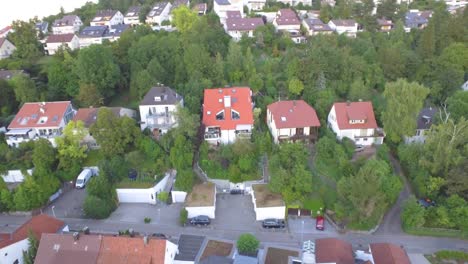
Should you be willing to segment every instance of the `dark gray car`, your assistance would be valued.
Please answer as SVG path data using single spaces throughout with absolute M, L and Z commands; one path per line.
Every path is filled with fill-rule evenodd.
M 200 216 L 193 217 L 190 221 L 189 223 L 193 225 L 208 225 L 210 224 L 210 220 L 208 216 L 204 215 L 198 215 Z
M 265 219 L 264 221 L 263 219 L 262 226 L 264 228 L 284 228 L 285 226 L 285 221 L 280 219 Z

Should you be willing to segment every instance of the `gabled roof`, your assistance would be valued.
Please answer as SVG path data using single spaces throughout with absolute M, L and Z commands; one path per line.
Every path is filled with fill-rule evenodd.
M 96 264 L 126 264 L 130 263 L 147 264 L 164 264 L 166 245 L 166 240 L 162 239 L 148 239 L 146 245 L 142 237 L 123 237 L 103 236 L 102 239 Z
M 432 11 L 425 11 L 411 10 L 405 14 L 405 26 L 411 28 L 415 28 L 419 26 L 419 25 L 423 25 L 428 23 L 429 19 L 432 15 Z
M 71 234 L 43 234 L 39 244 L 39 246 L 35 260 L 35 264 L 62 264 L 64 263 L 71 264 L 96 263 L 101 245 L 102 236 L 94 235 L 81 235 L 76 242 Z
M 132 6 L 127 10 L 127 14 L 126 12 L 125 17 L 138 17 L 141 9 L 141 6 Z
M 75 34 L 59 34 L 55 35 L 49 35 L 47 38 L 46 43 L 68 43 L 72 41 L 75 36 Z
M 229 5 L 231 4 L 229 0 L 215 0 L 216 4 L 221 5 Z
M 437 108 L 427 107 L 429 108 L 423 108 L 420 112 L 418 116 L 417 123 L 417 129 L 422 129 L 426 130 L 430 128 L 432 126 L 434 119 L 434 117 L 438 110 Z
M 363 129 L 378 128 L 373 109 L 372 102 L 341 102 L 339 103 L 334 103 L 333 107 L 335 109 L 338 128 L 342 130 L 345 129 Z M 350 120 L 366 120 L 363 124 L 360 123 L 350 124 Z
M 85 27 L 81 32 L 79 36 L 81 38 L 99 38 L 104 36 L 108 30 L 108 27 L 106 26 L 88 26 L 90 27 Z
M 304 20 L 305 22 L 312 31 L 333 31 L 329 25 L 324 23 L 319 19 L 315 18 L 309 18 Z
M 170 3 L 168 2 L 158 2 L 157 4 L 156 2 L 147 16 L 148 17 L 156 17 L 160 15 Z
M 295 12 L 291 9 L 280 9 L 277 14 L 276 18 L 276 23 L 279 25 L 300 25 L 300 21 Z
M 141 100 L 140 105 L 174 105 L 179 103 L 183 98 L 172 89 L 170 87 L 164 86 L 157 86 L 151 88 L 144 97 L 142 101 Z
M 108 10 L 99 10 L 97 11 L 95 16 L 91 22 L 109 21 L 120 11 L 114 10 L 110 10 L 110 9 Z
M 63 18 L 55 20 L 53 24 L 53 27 L 73 26 L 75 21 L 78 19 L 80 19 L 78 16 L 74 15 L 67 15 L 63 17 Z
M 409 264 L 411 263 L 407 254 L 405 250 L 398 246 L 390 243 L 370 243 L 370 248 L 374 262 L 374 264 Z
M 2 35 L 6 34 L 12 30 L 12 27 L 11 26 L 7 26 L 7 27 L 0 29 L 0 36 L 4 36 Z
M 231 88 L 220 88 L 206 89 L 204 90 L 203 113 L 203 118 L 202 123 L 206 126 L 219 126 L 221 130 L 235 130 L 237 125 L 253 125 L 254 122 L 253 117 L 253 103 L 251 98 L 252 92 L 249 87 L 233 87 Z M 215 115 L 224 110 L 224 120 L 217 120 Z M 231 109 L 239 114 L 239 119 L 232 119 L 231 114 Z
M 45 21 L 42 21 L 38 22 L 34 25 L 36 25 L 36 29 L 42 32 L 46 32 L 48 28 L 49 23 Z
M 126 116 L 121 110 L 135 111 L 130 109 L 119 107 L 102 107 L 100 108 L 79 108 L 77 112 L 73 119 L 73 121 L 78 122 L 76 121 L 81 121 L 85 124 L 83 125 L 88 128 L 96 122 L 98 113 L 101 108 L 106 108 L 110 109 L 115 116 L 118 117 Z
M 349 19 L 341 19 L 336 20 L 331 20 L 331 22 L 337 26 L 346 27 L 355 27 L 357 26 L 357 22 L 355 20 Z
M 241 15 L 240 11 L 226 11 L 226 17 L 227 19 L 242 18 L 242 13 Z
M 11 234 L 1 234 L 0 239 L 0 249 L 10 245 L 22 240 L 28 238 L 29 231 L 34 233 L 38 240 L 40 240 L 43 233 L 55 233 L 61 230 L 64 226 L 64 222 L 62 221 L 44 214 L 42 214 L 33 217 L 16 230 Z
M 205 239 L 205 237 L 203 236 L 187 235 L 181 235 L 178 242 L 178 252 L 175 257 L 174 260 L 185 261 L 195 261 L 196 258 L 200 250 Z
M 264 25 L 264 22 L 262 18 L 228 18 L 226 21 L 227 30 L 230 31 L 249 31 L 254 30 L 258 27 Z
M 303 100 L 292 100 L 288 101 L 280 101 L 270 104 L 267 108 L 272 114 L 275 125 L 277 129 L 285 128 L 316 127 L 320 127 L 320 122 L 318 118 L 315 110 Z
M 117 25 L 112 25 L 108 31 L 106 31 L 105 36 L 106 37 L 120 37 L 122 33 L 126 31 L 127 30 L 131 29 L 131 26 L 128 24 L 119 24 Z
M 59 127 L 62 120 L 67 110 L 71 105 L 71 101 L 59 101 L 55 102 L 48 102 L 40 103 L 42 102 L 26 103 L 24 104 L 9 125 L 8 129 L 21 129 L 30 128 L 53 127 Z
M 325 263 L 348 264 L 353 264 L 355 263 L 351 244 L 347 242 L 334 238 L 325 238 L 321 239 L 316 239 L 315 244 L 316 263 Z

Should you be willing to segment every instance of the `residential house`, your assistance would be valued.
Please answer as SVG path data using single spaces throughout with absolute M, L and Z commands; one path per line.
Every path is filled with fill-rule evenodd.
M 351 244 L 342 240 L 334 238 L 325 238 L 321 239 L 315 239 L 315 263 L 320 264 L 324 263 L 355 264 L 355 261 Z
M 265 249 L 264 259 L 261 263 L 285 263 L 300 264 L 296 262 L 293 262 L 293 260 L 297 261 L 298 258 L 301 254 L 299 250 L 295 249 L 279 247 L 275 247 L 269 246 Z M 310 263 L 312 264 L 314 262 L 304 262 L 306 263 Z
M 0 80 L 4 80 L 6 81 L 10 80 L 15 76 L 20 74 L 24 74 L 30 76 L 22 70 L 6 70 L 0 69 Z
M 393 29 L 394 25 L 392 21 L 390 20 L 385 19 L 381 18 L 383 19 L 377 19 L 378 27 L 379 27 L 379 31 L 384 32 L 388 32 Z
M 0 38 L 6 38 L 9 33 L 13 32 L 13 30 L 11 26 L 7 26 L 7 27 L 0 29 Z
M 214 0 L 213 3 L 213 11 L 219 16 L 221 23 L 225 23 L 224 22 L 227 18 L 227 11 L 239 11 L 242 15 L 243 13 L 243 0 Z
M 131 25 L 125 24 L 120 24 L 118 25 L 114 25 L 109 28 L 106 32 L 103 38 L 108 40 L 111 42 L 117 41 L 119 39 L 123 32 L 128 31 L 126 30 L 131 30 Z
M 427 107 L 428 108 L 423 108 L 418 115 L 416 124 L 417 124 L 416 128 L 416 132 L 415 135 L 405 137 L 405 143 L 424 143 L 426 138 L 426 134 L 429 130 L 433 123 L 435 116 L 437 112 L 437 108 Z
M 225 22 L 225 29 L 228 34 L 232 37 L 234 41 L 239 41 L 242 37 L 244 35 L 249 37 L 253 37 L 253 33 L 256 28 L 264 24 L 263 18 L 242 18 L 240 11 L 227 11 L 227 18 Z
M 13 53 L 16 49 L 16 48 L 8 39 L 4 38 L 0 38 L 0 60 L 2 59 L 9 58 Z
M 312 142 L 317 140 L 320 123 L 315 110 L 303 100 L 293 100 L 289 101 L 278 101 L 267 106 L 267 113 L 266 117 L 268 126 L 273 137 L 274 142 L 277 143 L 285 141 L 303 141 Z
M 291 9 L 280 9 L 277 13 L 275 19 L 273 20 L 273 24 L 275 27 L 276 31 L 278 31 L 287 32 L 293 39 L 301 36 L 300 31 L 301 24 L 300 20 L 295 12 Z
M 89 128 L 97 121 L 98 111 L 102 108 L 79 108 L 76 113 L 73 119 L 74 122 L 82 121 L 88 133 L 82 140 L 81 143 L 86 145 L 90 148 L 98 148 L 96 141 L 93 136 L 89 132 Z M 131 109 L 120 107 L 108 107 L 116 117 L 122 117 L 126 116 L 132 118 L 136 118 L 136 111 Z
M 27 251 L 29 247 L 28 235 L 31 231 L 39 241 L 45 233 L 56 233 L 62 231 L 65 225 L 63 221 L 57 219 L 44 214 L 41 214 L 33 217 L 23 224 L 18 228 L 14 230 L 8 230 L 9 232 L 4 232 L 4 227 L 0 232 L 0 263 L 11 264 L 20 264 L 24 263 L 23 255 L 23 251 Z
M 37 31 L 38 35 L 41 34 L 46 35 L 48 33 L 48 29 L 49 23 L 45 21 L 40 21 L 35 24 L 35 27 Z
M 98 10 L 96 14 L 92 21 L 90 22 L 90 26 L 107 26 L 109 27 L 114 25 L 123 24 L 124 22 L 124 18 L 123 14 L 119 11 L 115 10 Z
M 74 15 L 67 15 L 63 17 L 63 18 L 55 20 L 52 26 L 52 33 L 56 35 L 61 34 L 73 34 L 77 32 L 79 32 L 80 29 L 83 24 L 81 20 L 78 16 Z
M 344 34 L 349 37 L 356 37 L 356 36 L 358 29 L 358 25 L 356 21 L 351 19 L 348 19 L 344 20 L 330 20 L 328 24 L 337 34 Z
M 312 0 L 278 0 L 278 2 L 280 2 L 286 5 L 293 6 L 295 6 L 302 3 L 302 5 L 307 6 L 312 6 Z
M 254 11 L 258 11 L 263 10 L 264 7 L 266 3 L 266 0 L 244 0 L 244 5 L 248 7 L 249 12 Z
M 157 86 L 151 88 L 140 103 L 139 108 L 141 121 L 140 122 L 141 130 L 149 129 L 157 138 L 160 134 L 164 134 L 169 130 L 177 126 L 177 120 L 176 113 L 178 107 L 183 107 L 184 103 L 183 98 L 172 89 L 166 86 Z
M 396 263 L 401 264 L 410 264 L 411 262 L 406 252 L 402 247 L 389 243 L 370 243 L 369 250 L 372 255 L 373 263 L 376 264 Z
M 8 132 L 5 133 L 6 137 L 6 141 L 9 146 L 18 147 L 20 143 L 41 138 L 48 139 L 55 147 L 55 138 L 61 135 L 63 129 L 73 118 L 75 114 L 75 111 L 70 101 L 57 101 L 55 102 L 43 102 L 25 103 L 8 126 Z
M 124 17 L 124 24 L 135 26 L 135 25 L 139 25 L 141 24 L 140 19 L 141 6 L 130 6 L 128 10 Z
M 196 262 L 197 256 L 202 248 L 205 240 L 205 236 L 187 235 L 183 234 L 179 236 L 178 245 L 178 251 L 174 259 L 174 264 L 193 264 Z
M 169 21 L 170 17 L 169 15 L 171 8 L 171 3 L 167 2 L 156 2 L 152 9 L 146 17 L 146 23 L 149 24 L 156 24 L 160 26 L 162 25 L 163 21 Z
M 113 236 L 107 235 L 88 235 L 76 233 L 72 234 L 44 234 L 40 241 L 35 261 L 36 264 L 59 264 L 63 263 L 72 264 L 80 264 L 84 263 L 91 264 L 108 264 L 106 263 L 119 264 L 131 263 L 146 264 L 158 263 L 165 264 L 172 264 L 177 251 L 177 245 L 165 239 L 157 239 L 146 236 L 142 237 Z
M 320 19 L 316 18 L 307 18 L 302 21 L 303 26 L 306 30 L 308 35 L 310 36 L 314 36 L 320 34 L 331 34 L 333 33 L 333 29 L 327 24 L 323 23 Z
M 205 3 L 199 3 L 194 7 L 194 11 L 200 16 L 206 15 L 207 9 L 207 4 Z
M 363 145 L 368 146 L 374 144 L 382 144 L 385 135 L 382 129 L 377 126 L 372 104 L 371 102 L 340 102 L 333 105 L 328 116 L 328 127 L 332 129 L 337 136 L 338 139 L 349 138 L 357 145 Z
M 420 11 L 416 9 L 417 10 L 412 10 L 408 11 L 405 15 L 405 31 L 410 33 L 411 29 L 422 29 L 426 27 L 428 23 L 430 18 L 432 17 L 433 12 L 431 11 Z
M 73 33 L 69 34 L 51 35 L 49 35 L 46 39 L 44 46 L 47 55 L 53 55 L 57 52 L 60 47 L 67 47 L 71 50 L 74 50 L 79 48 L 80 46 L 80 42 L 78 37 Z
M 80 49 L 81 48 L 87 47 L 93 44 L 102 44 L 102 42 L 105 36 L 108 32 L 108 27 L 106 26 L 91 26 L 89 27 L 85 27 L 81 32 L 79 36 Z
M 254 104 L 251 98 L 252 92 L 249 87 L 234 87 L 230 88 L 204 89 L 203 114 L 202 124 L 204 131 L 204 139 L 211 144 L 228 144 L 233 143 L 239 138 L 250 138 L 253 128 L 254 123 L 253 112 L 253 108 Z

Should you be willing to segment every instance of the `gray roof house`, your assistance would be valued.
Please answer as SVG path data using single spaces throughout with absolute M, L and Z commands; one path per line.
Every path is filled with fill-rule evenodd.
M 429 21 L 429 20 L 432 16 L 433 11 L 427 11 L 411 10 L 405 14 L 405 29 L 408 33 L 412 28 L 418 29 L 422 29 L 426 27 Z
M 178 252 L 175 257 L 173 261 L 187 261 L 188 263 L 192 262 L 194 263 L 201 248 L 206 237 L 202 236 L 188 235 L 181 235 L 178 242 Z
M 172 128 L 177 126 L 176 112 L 179 107 L 183 107 L 183 97 L 169 87 L 165 86 L 157 86 L 151 88 L 144 97 L 142 101 L 140 102 L 139 107 L 141 121 L 140 122 L 141 130 L 150 129 L 153 133 L 155 137 L 165 133 Z
M 426 137 L 425 133 L 429 130 L 434 122 L 435 117 L 439 109 L 431 107 L 427 107 L 422 109 L 419 114 L 416 121 L 417 126 L 416 127 L 415 135 L 411 136 L 406 136 L 405 139 L 405 143 L 409 144 L 410 143 L 424 143 L 426 138 Z

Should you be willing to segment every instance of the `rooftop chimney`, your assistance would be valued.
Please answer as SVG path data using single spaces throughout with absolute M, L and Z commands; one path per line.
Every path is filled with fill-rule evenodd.
M 145 246 L 146 245 L 148 244 L 148 237 L 146 234 L 143 238 Z
M 227 107 L 231 107 L 231 97 L 229 96 L 224 96 L 224 105 L 227 109 Z

